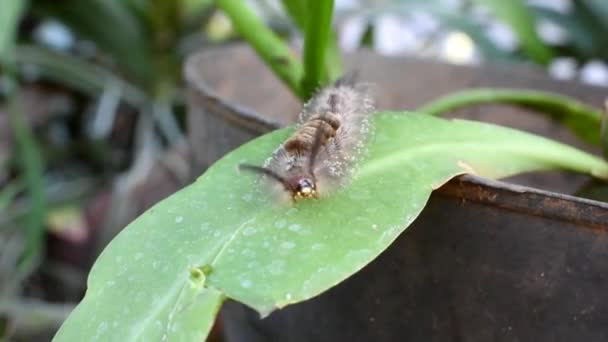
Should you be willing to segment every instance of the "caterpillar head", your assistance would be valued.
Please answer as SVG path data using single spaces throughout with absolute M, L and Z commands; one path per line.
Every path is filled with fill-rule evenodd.
M 308 198 L 318 198 L 318 195 L 316 181 L 314 175 L 308 175 L 304 173 L 294 175 L 288 178 L 283 177 L 272 170 L 264 167 L 247 164 L 240 164 L 238 169 L 259 173 L 277 181 L 289 192 L 293 201 L 297 201 Z
M 294 178 L 288 183 L 291 183 L 288 190 L 292 193 L 292 199 L 295 201 L 307 198 L 317 198 L 317 194 L 316 183 L 313 178 L 305 177 L 298 178 Z

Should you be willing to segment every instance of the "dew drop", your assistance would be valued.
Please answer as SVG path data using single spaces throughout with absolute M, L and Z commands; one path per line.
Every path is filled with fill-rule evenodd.
M 247 279 L 242 279 L 240 283 L 243 288 L 251 288 L 252 286 L 253 285 L 251 280 Z
M 267 266 L 267 268 L 268 272 L 274 275 L 278 275 L 282 273 L 283 273 L 285 262 L 281 260 L 274 260 L 271 264 Z
M 295 247 L 295 243 L 290 241 L 285 241 L 281 243 L 281 247 L 285 249 L 291 249 Z
M 301 226 L 297 224 L 293 224 L 288 227 L 288 229 L 291 231 L 296 232 L 300 230 L 301 228 Z
M 181 216 L 179 216 L 175 218 L 175 222 L 177 223 L 181 223 L 183 221 L 183 217 Z
M 245 236 L 250 236 L 256 233 L 256 229 L 253 227 L 247 227 L 243 230 L 242 235 Z
M 312 245 L 311 249 L 314 250 L 318 250 L 316 251 L 323 249 L 324 245 L 319 243 L 316 243 Z

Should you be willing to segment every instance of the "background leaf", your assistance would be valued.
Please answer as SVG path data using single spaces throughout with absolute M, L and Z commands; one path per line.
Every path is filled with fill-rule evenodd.
M 27 2 L 24 0 L 2 0 L 0 3 L 0 61 L 4 60 L 9 50 L 13 46 L 18 25 L 23 11 Z
M 160 340 L 164 334 L 172 332 L 178 341 L 188 334 L 203 335 L 223 298 L 220 293 L 244 303 L 266 315 L 275 309 L 316 296 L 359 270 L 381 253 L 421 212 L 432 191 L 456 175 L 468 172 L 495 178 L 526 171 L 562 168 L 608 178 L 608 164 L 595 157 L 567 146 L 529 134 L 488 124 L 458 120 L 449 121 L 415 113 L 383 113 L 377 115 L 375 121 L 376 134 L 353 182 L 345 189 L 321 200 L 302 201 L 294 205 L 276 203 L 252 174 L 237 173 L 237 164 L 244 162 L 259 164 L 291 133 L 291 129 L 280 130 L 264 136 L 234 151 L 215 164 L 196 182 L 158 204 L 129 225 L 104 251 L 90 273 L 87 294 L 59 331 L 54 341 L 91 340 L 91 336 L 106 340 Z M 200 318 L 196 331 L 174 329 L 176 322 L 190 321 Z M 174 309 L 188 306 L 201 304 L 192 311 Z M 200 296 L 188 294 L 197 283 Z M 196 273 L 206 275 L 194 280 Z
M 19 45 L 16 49 L 16 58 L 19 64 L 24 65 L 35 66 L 41 77 L 78 90 L 93 97 L 99 96 L 109 83 L 116 84 L 121 90 L 121 97 L 128 103 L 135 107 L 142 106 L 147 99 L 145 93 L 140 89 L 121 79 L 109 70 L 98 65 L 72 55 L 65 54 L 56 52 L 44 47 L 33 45 Z
M 47 208 L 46 198 L 44 192 L 44 160 L 37 142 L 29 124 L 26 120 L 21 103 L 22 99 L 18 94 L 18 89 L 15 83 L 10 92 L 8 98 L 10 124 L 15 137 L 17 152 L 18 164 L 23 173 L 25 183 L 31 204 L 29 211 L 25 219 L 24 225 L 26 238 L 26 243 L 21 262 L 21 269 L 29 268 L 37 259 L 42 250 L 42 246 L 44 235 L 44 220 Z
M 510 26 L 517 36 L 521 45 L 522 50 L 526 55 L 537 63 L 545 65 L 549 63 L 553 57 L 553 52 L 539 37 L 536 30 L 536 22 L 531 10 L 527 8 L 526 3 L 522 0 L 512 0 L 508 1 L 498 0 L 470 0 L 474 3 L 477 3 L 490 9 L 497 18 L 501 20 L 506 24 Z
M 587 20 L 587 19 L 582 13 L 578 15 L 574 15 L 571 13 L 565 14 L 555 10 L 541 7 L 530 6 L 530 8 L 539 19 L 545 19 L 562 28 L 566 31 L 569 37 L 569 42 L 575 47 L 579 54 L 587 58 L 591 58 L 595 54 L 600 52 L 595 42 L 598 42 L 596 35 L 592 33 L 596 31 L 592 22 Z M 576 12 L 576 9 L 572 10 Z
M 81 38 L 93 41 L 98 47 L 113 58 L 113 62 L 120 66 L 126 77 L 140 86 L 151 86 L 154 72 L 151 55 L 151 44 L 145 23 L 138 19 L 137 15 L 129 9 L 125 2 L 118 0 L 90 0 L 86 1 L 72 0 L 51 1 L 47 0 L 37 0 L 33 10 L 39 15 L 52 17 L 62 22 Z
M 465 90 L 453 93 L 437 99 L 417 109 L 417 111 L 432 115 L 441 115 L 468 106 L 487 104 L 507 104 L 535 110 L 538 114 L 547 116 L 562 123 L 581 139 L 590 144 L 600 145 L 600 130 L 601 112 L 596 109 L 567 96 L 547 92 L 530 90 L 478 88 Z

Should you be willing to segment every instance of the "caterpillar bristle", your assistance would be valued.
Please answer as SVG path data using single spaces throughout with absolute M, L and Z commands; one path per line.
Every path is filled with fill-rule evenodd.
M 288 192 L 293 201 L 324 196 L 347 184 L 351 177 L 363 152 L 365 144 L 372 132 L 370 128 L 373 108 L 373 99 L 367 91 L 368 87 L 361 83 L 357 83 L 358 73 L 348 73 L 329 86 L 321 89 L 304 105 L 299 117 L 299 122 L 295 132 L 278 148 L 263 166 L 243 164 L 239 168 L 267 176 L 282 186 L 283 190 Z

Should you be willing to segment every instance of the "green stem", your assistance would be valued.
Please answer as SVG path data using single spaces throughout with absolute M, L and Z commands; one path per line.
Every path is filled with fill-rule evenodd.
M 329 36 L 330 36 L 334 2 L 333 0 L 320 0 L 316 1 L 307 1 L 308 12 L 306 27 L 304 49 L 304 62 L 305 74 L 302 83 L 304 94 L 307 98 L 311 96 L 319 86 L 323 85 L 329 81 L 328 71 L 326 67 L 326 55 Z
M 336 36 L 333 30 L 330 30 L 329 35 L 329 40 L 327 44 L 327 49 L 325 59 L 325 65 L 327 72 L 327 77 L 329 82 L 333 81 L 337 79 L 341 76 L 342 72 L 342 58 L 340 49 L 338 45 Z
M 484 104 L 499 103 L 513 105 L 535 110 L 561 122 L 570 129 L 579 137 L 588 143 L 595 145 L 600 145 L 600 126 L 601 114 L 599 110 L 566 96 L 546 92 L 538 91 L 511 89 L 487 89 L 481 88 L 457 92 L 440 98 L 418 108 L 417 111 L 436 116 L 464 107 Z
M 328 81 L 332 81 L 340 77 L 342 70 L 342 60 L 335 33 L 330 28 L 325 55 L 325 65 L 328 75 L 327 74 Z M 282 0 L 283 8 L 302 33 L 307 31 L 307 21 L 308 15 L 307 0 Z
M 216 0 L 216 4 L 230 19 L 236 30 L 253 48 L 264 61 L 283 82 L 298 96 L 302 98 L 303 94 L 300 84 L 303 73 L 303 68 L 300 62 L 283 42 L 248 8 L 243 1 L 235 0 Z

